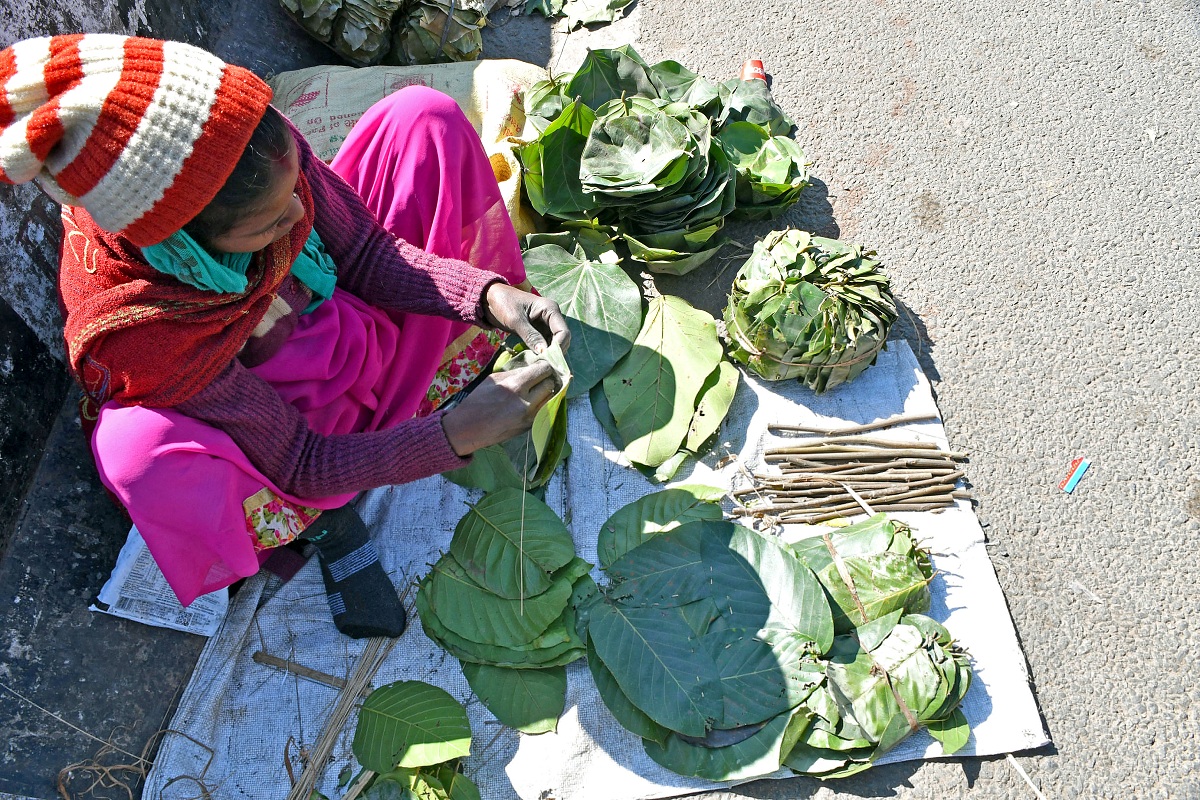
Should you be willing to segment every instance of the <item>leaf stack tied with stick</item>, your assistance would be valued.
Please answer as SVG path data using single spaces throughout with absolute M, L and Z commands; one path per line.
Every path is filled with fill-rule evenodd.
M 723 243 L 718 232 L 738 204 L 738 169 L 743 170 L 747 188 L 743 193 L 751 216 L 778 213 L 795 202 L 807 178 L 807 163 L 799 149 L 772 140 L 794 128 L 761 81 L 732 81 L 715 85 L 672 60 L 649 66 L 630 46 L 590 52 L 577 72 L 534 85 L 526 94 L 526 114 L 539 136 L 520 149 L 527 195 L 535 211 L 565 227 L 588 227 L 612 233 L 628 247 L 632 259 L 653 272 L 684 275 L 710 259 Z M 763 131 L 769 141 L 747 154 L 731 148 L 722 140 L 722 128 L 727 122 L 750 126 L 750 132 Z M 747 128 L 738 127 L 726 138 L 739 147 L 747 148 Z
M 453 697 L 440 688 L 418 681 L 400 681 L 372 691 L 360 710 L 352 745 L 353 754 L 366 770 L 352 784 L 368 787 L 358 796 L 364 800 L 403 800 L 408 797 L 426 800 L 480 800 L 479 789 L 458 770 L 459 762 L 470 754 L 472 734 L 465 710 Z
M 548 18 L 560 16 L 565 18 L 568 32 L 578 27 L 613 22 L 620 18 L 622 11 L 634 0 L 527 0 L 524 4 L 524 14 L 529 15 L 536 12 Z
M 716 781 L 741 780 L 771 774 L 782 765 L 816 777 L 838 777 L 868 768 L 873 761 L 923 724 L 940 740 L 947 755 L 965 745 L 970 729 L 958 708 L 972 681 L 969 660 L 940 624 L 915 612 L 929 608 L 929 554 L 915 546 L 909 528 L 880 516 L 843 531 L 786 546 L 753 531 L 721 520 L 717 490 L 691 485 L 649 495 L 615 513 L 601 529 L 597 551 L 610 582 L 580 612 L 579 622 L 586 632 L 589 667 L 604 704 L 623 727 L 642 738 L 648 756 L 673 772 Z
M 870 768 L 872 762 L 922 726 L 942 744 L 943 755 L 959 751 L 969 740 L 970 726 L 959 707 L 971 683 L 972 671 L 967 654 L 956 644 L 943 626 L 927 616 L 897 610 L 835 638 L 825 667 L 826 681 L 807 697 L 793 720 L 789 734 L 794 743 L 782 762 L 797 773 L 823 778 L 842 777 Z
M 381 63 L 389 53 L 392 40 L 392 21 L 403 4 L 403 0 L 280 0 L 282 7 L 313 37 L 327 45 L 348 61 L 357 66 L 371 66 Z
M 539 490 L 547 483 L 567 453 L 567 410 L 565 401 L 572 381 L 572 375 L 561 347 L 555 343 L 539 354 L 524 348 L 515 351 L 504 350 L 497 358 L 492 371 L 502 372 L 529 366 L 540 360 L 548 361 L 554 368 L 559 384 L 558 389 L 538 411 L 530 430 L 503 443 L 483 448 L 475 452 L 469 465 L 443 474 L 448 480 L 468 488 L 481 488 L 488 492 L 505 487 L 529 491 Z
M 421 582 L 416 604 L 425 633 L 462 662 L 464 673 L 474 692 L 501 722 L 529 733 L 539 733 L 554 729 L 565 702 L 566 680 L 564 666 L 584 655 L 584 644 L 576 629 L 573 595 L 585 596 L 595 584 L 588 575 L 591 565 L 575 556 L 573 541 L 564 524 L 545 503 L 518 489 L 506 488 L 489 493 L 458 522 L 449 549 Z
M 852 379 L 874 363 L 898 314 L 888 281 L 873 251 L 792 229 L 772 233 L 755 245 L 754 251 L 736 276 L 724 315 L 732 358 L 742 363 L 767 380 L 798 379 L 818 394 Z
M 610 437 L 631 463 L 651 472 L 655 480 L 668 481 L 688 455 L 700 454 L 706 442 L 717 432 L 732 403 L 739 376 L 736 368 L 724 360 L 713 317 L 675 296 L 657 296 L 650 301 L 646 317 L 631 350 L 591 393 L 592 409 Z
M 731 123 L 724 127 L 717 138 L 733 162 L 737 174 L 735 219 L 756 220 L 776 218 L 798 201 L 800 193 L 809 185 L 809 165 L 807 157 L 795 141 L 785 136 L 772 136 L 768 129 L 750 122 L 741 121 Z

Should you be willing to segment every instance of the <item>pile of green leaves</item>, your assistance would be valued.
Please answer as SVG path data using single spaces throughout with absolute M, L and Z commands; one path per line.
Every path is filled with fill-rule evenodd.
M 592 565 L 575 556 L 572 538 L 559 517 L 541 501 L 517 489 L 505 488 L 489 493 L 459 521 L 449 548 L 420 583 L 416 604 L 425 633 L 462 662 L 464 674 L 476 695 L 501 722 L 530 733 L 554 730 L 565 703 L 566 677 L 564 666 L 584 655 L 584 643 L 576 630 L 574 593 L 586 594 L 594 584 L 588 574 Z
M 501 351 L 493 367 L 493 372 L 503 372 L 530 366 L 538 361 L 548 361 L 554 368 L 560 387 L 538 411 L 530 430 L 503 443 L 480 449 L 474 453 L 471 463 L 465 467 L 445 473 L 446 479 L 468 488 L 481 488 L 488 492 L 504 487 L 527 491 L 539 489 L 547 483 L 567 453 L 567 410 L 565 400 L 572 382 L 572 374 L 560 345 L 553 344 L 538 355 L 521 345 L 518 349 Z
M 817 574 L 833 609 L 835 630 L 840 634 L 901 609 L 910 612 L 926 612 L 930 605 L 930 584 L 934 573 L 928 551 L 917 546 L 909 526 L 884 514 L 876 514 L 866 520 L 821 536 L 803 539 L 791 545 L 792 550 L 802 562 Z
M 666 295 L 652 298 L 640 330 L 630 350 L 590 393 L 593 410 L 608 434 L 632 464 L 651 472 L 657 480 L 667 481 L 688 456 L 701 453 L 706 442 L 715 435 L 731 406 L 740 374 L 724 357 L 712 316 L 677 297 Z
M 753 531 L 721 520 L 718 490 L 688 485 L 649 495 L 615 513 L 599 531 L 598 554 L 609 581 L 581 610 L 580 623 L 586 630 L 588 665 L 603 701 L 621 725 L 642 738 L 648 756 L 672 771 L 713 781 L 740 780 L 770 774 L 784 764 L 801 773 L 830 778 L 859 771 L 923 724 L 941 741 L 946 754 L 963 747 L 970 731 L 958 707 L 971 683 L 970 661 L 941 625 L 912 611 L 928 607 L 927 578 L 915 589 L 903 588 L 889 601 L 880 594 L 895 574 L 928 574 L 928 555 L 914 546 L 908 528 L 877 517 L 838 538 L 843 567 L 853 569 L 872 619 L 862 624 L 827 601 L 839 584 L 827 568 L 834 562 L 823 537 L 788 548 Z
M 735 278 L 724 315 L 731 356 L 767 380 L 797 379 L 818 393 L 851 380 L 874 363 L 898 314 L 887 277 L 882 271 L 874 251 L 792 229 L 774 232 L 755 245 L 753 252 Z
M 365 769 L 378 773 L 361 796 L 365 800 L 396 800 L 404 798 L 420 798 L 424 800 L 480 800 L 479 789 L 458 770 L 459 762 L 470 754 L 472 734 L 465 710 L 453 697 L 440 688 L 418 681 L 401 681 L 384 686 L 372 692 L 360 709 L 352 747 L 355 756 Z
M 282 6 L 311 36 L 324 43 L 348 61 L 357 66 L 368 66 L 381 63 L 391 48 L 393 19 L 405 0 L 280 0 Z
M 746 202 L 750 216 L 779 212 L 796 201 L 804 180 L 793 174 L 798 162 L 806 171 L 807 163 L 799 150 L 772 142 L 771 137 L 786 135 L 794 126 L 771 97 L 764 82 L 735 80 L 715 85 L 672 60 L 649 66 L 629 45 L 614 49 L 591 51 L 578 71 L 534 85 L 526 95 L 526 114 L 540 135 L 520 149 L 527 198 L 537 212 L 565 227 L 590 227 L 613 235 L 628 246 L 632 259 L 654 272 L 684 275 L 712 258 L 722 243 L 718 233 L 738 204 L 738 180 L 747 181 Z M 727 149 L 726 140 L 738 147 L 749 147 L 747 134 L 762 132 L 770 146 L 757 147 L 753 155 Z M 741 122 L 753 128 L 739 128 L 722 140 L 724 126 Z
M 723 128 L 717 139 L 733 162 L 737 174 L 736 189 L 736 206 L 733 217 L 738 219 L 757 220 L 775 218 L 797 202 L 803 189 L 809 185 L 809 164 L 806 156 L 795 141 L 785 136 L 772 136 L 768 129 L 750 122 L 741 121 L 729 124 Z

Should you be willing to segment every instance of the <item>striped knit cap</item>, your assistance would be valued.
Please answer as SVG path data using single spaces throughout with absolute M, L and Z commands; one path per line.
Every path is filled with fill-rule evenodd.
M 232 171 L 271 99 L 271 89 L 249 70 L 225 63 L 203 50 L 187 44 L 108 34 L 83 34 L 28 39 L 0 51 L 0 180 L 13 184 L 35 180 L 63 205 L 82 206 L 102 229 L 123 234 L 136 246 L 155 244 L 181 228 L 211 201 Z

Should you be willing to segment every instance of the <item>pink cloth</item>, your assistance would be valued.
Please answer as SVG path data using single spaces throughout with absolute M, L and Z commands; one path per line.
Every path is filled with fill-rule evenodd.
M 254 574 L 268 551 L 249 529 L 243 502 L 269 488 L 282 502 L 302 507 L 299 518 L 306 520 L 312 510 L 334 508 L 352 500 L 353 493 L 307 499 L 286 494 L 258 470 L 225 432 L 173 410 L 109 405 L 101 410 L 92 444 L 103 481 L 123 502 L 179 600 L 186 606 L 198 596 Z M 514 284 L 525 280 L 520 250 L 487 158 L 472 127 L 444 95 L 420 86 L 399 91 L 375 104 L 355 126 L 331 167 L 357 190 L 371 210 L 390 232 L 440 256 L 465 260 L 500 274 Z M 450 343 L 469 328 L 467 323 L 420 315 L 381 311 L 340 288 L 330 300 L 302 319 L 278 353 L 250 370 L 273 386 L 285 400 L 297 408 L 313 430 L 325 435 L 389 429 L 415 415 Z M 272 514 L 282 504 L 271 502 Z

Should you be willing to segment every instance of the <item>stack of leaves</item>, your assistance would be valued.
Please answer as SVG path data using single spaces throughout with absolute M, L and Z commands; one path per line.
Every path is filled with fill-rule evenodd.
M 685 274 L 711 258 L 722 243 L 717 234 L 737 203 L 737 162 L 745 161 L 745 180 L 759 187 L 759 200 L 751 187 L 747 196 L 752 209 L 760 206 L 780 210 L 797 200 L 800 184 L 792 174 L 797 163 L 794 150 L 780 146 L 759 147 L 751 158 L 727 151 L 720 134 L 725 124 L 744 122 L 768 133 L 768 138 L 788 133 L 794 125 L 773 101 L 764 82 L 735 80 L 715 85 L 672 60 L 649 66 L 630 46 L 608 50 L 592 50 L 577 72 L 534 85 L 526 96 L 526 114 L 540 136 L 520 149 L 527 195 L 534 210 L 566 227 L 590 227 L 612 231 L 629 247 L 632 258 L 654 272 Z M 736 142 L 745 147 L 745 135 L 735 135 Z
M 799 705 L 825 680 L 819 657 L 829 649 L 835 636 L 831 614 L 816 576 L 787 550 L 752 530 L 708 517 L 701 502 L 681 508 L 677 528 L 658 524 L 665 532 L 642 531 L 610 540 L 606 572 L 610 582 L 588 613 L 588 664 L 604 703 L 623 726 L 642 737 L 647 755 L 674 772 L 714 780 L 732 780 L 768 774 L 777 770 L 786 751 L 786 730 Z M 628 529 L 638 516 L 628 514 L 605 525 L 618 530 Z M 622 544 L 635 545 L 621 553 Z
M 801 562 L 814 571 L 825 590 L 833 611 L 836 632 L 841 634 L 898 610 L 909 613 L 929 611 L 930 603 L 929 585 L 934 574 L 928 550 L 917 547 L 909 526 L 884 514 L 877 514 L 856 524 L 792 543 L 791 548 Z
M 772 136 L 768 129 L 750 122 L 741 121 L 726 125 L 717 138 L 733 162 L 737 174 L 734 218 L 751 220 L 770 219 L 777 217 L 797 202 L 801 191 L 809 185 L 809 164 L 806 156 L 795 141 L 785 136 Z
M 487 14 L 491 4 L 482 0 L 416 0 L 408 5 L 405 12 L 395 17 L 393 41 L 387 64 L 406 65 L 476 60 L 482 53 L 482 29 L 487 23 Z
M 825 667 L 826 681 L 806 698 L 791 724 L 788 736 L 794 743 L 782 762 L 798 773 L 824 778 L 841 777 L 868 769 L 876 759 L 923 725 L 942 745 L 944 755 L 956 752 L 967 743 L 970 732 L 968 722 L 959 707 L 971 683 L 972 671 L 967 654 L 954 643 L 945 627 L 928 617 L 897 610 L 835 638 Z
M 754 252 L 736 275 L 724 316 L 732 357 L 768 380 L 798 379 L 818 393 L 851 380 L 874 362 L 897 315 L 889 284 L 873 251 L 792 229 L 772 233 L 755 245 Z
M 405 0 L 280 0 L 282 6 L 313 37 L 326 44 L 349 62 L 357 66 L 368 66 L 380 63 L 387 55 L 392 44 L 392 20 Z
M 732 403 L 739 377 L 736 367 L 724 360 L 714 318 L 677 297 L 664 295 L 651 299 L 642 327 L 630 350 L 591 392 L 592 409 L 610 437 L 632 464 L 650 471 L 657 480 L 667 481 L 689 456 L 701 453 L 706 442 L 716 434 Z
M 501 372 L 527 367 L 538 361 L 548 361 L 554 368 L 560 387 L 538 411 L 530 431 L 505 442 L 475 451 L 469 466 L 445 473 L 446 479 L 468 488 L 481 488 L 488 492 L 505 487 L 526 491 L 539 489 L 547 483 L 567 453 L 567 410 L 565 400 L 572 382 L 572 375 L 561 347 L 555 343 L 538 355 L 522 346 L 516 350 L 504 350 L 496 358 L 492 371 Z
M 591 565 L 575 556 L 573 541 L 563 522 L 545 504 L 521 490 L 506 488 L 488 494 L 458 523 L 449 548 L 421 582 L 416 603 L 425 634 L 458 658 L 474 692 L 501 722 L 531 733 L 553 730 L 565 704 L 566 678 L 564 666 L 584 655 L 584 643 L 576 630 L 573 592 L 587 593 L 593 582 L 588 575 Z
M 372 692 L 360 709 L 352 747 L 354 755 L 366 771 L 353 784 L 368 787 L 360 796 L 365 800 L 395 800 L 401 798 L 420 798 L 424 800 L 480 800 L 479 789 L 458 770 L 459 761 L 469 755 L 472 735 L 465 708 L 441 688 L 417 681 L 401 681 L 384 686 Z
M 559 16 L 565 17 L 568 31 L 582 26 L 607 23 L 615 21 L 620 18 L 622 10 L 633 2 L 633 0 L 527 0 L 524 4 L 524 13 L 528 15 L 537 12 L 548 18 Z

